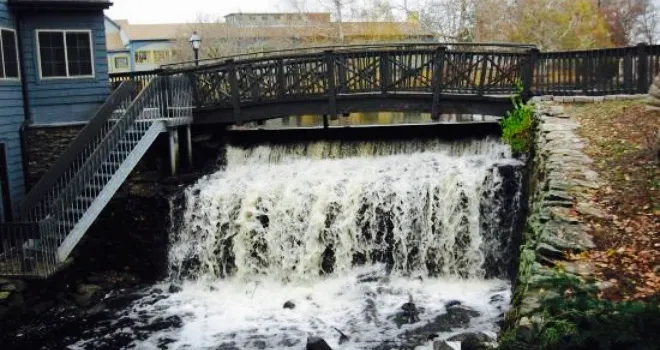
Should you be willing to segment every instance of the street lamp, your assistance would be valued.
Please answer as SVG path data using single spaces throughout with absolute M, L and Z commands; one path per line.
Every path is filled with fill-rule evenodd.
M 195 64 L 198 65 L 199 63 L 199 51 L 201 44 L 201 39 L 197 32 L 195 31 L 194 31 L 189 40 L 190 43 L 194 52 L 195 60 Z

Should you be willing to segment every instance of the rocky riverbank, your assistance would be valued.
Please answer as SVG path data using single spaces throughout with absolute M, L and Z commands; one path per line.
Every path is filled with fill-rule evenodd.
M 587 263 L 579 264 L 568 262 L 566 252 L 578 253 L 594 247 L 589 227 L 580 220 L 581 214 L 602 215 L 599 210 L 591 206 L 588 199 L 588 192 L 601 186 L 598 174 L 591 169 L 592 160 L 582 152 L 586 143 L 575 133 L 579 125 L 566 114 L 562 105 L 550 102 L 539 102 L 537 106 L 534 124 L 534 152 L 531 159 L 532 165 L 530 184 L 529 212 L 526 229 L 523 235 L 518 276 L 514 292 L 513 306 L 507 317 L 509 331 L 530 335 L 543 326 L 547 316 L 542 313 L 541 306 L 548 298 L 558 297 L 558 291 L 548 287 L 544 282 L 556 277 L 558 273 L 579 277 L 589 277 L 593 268 Z
M 175 178 L 164 178 L 157 172 L 137 172 L 120 190 L 106 208 L 81 242 L 67 266 L 61 271 L 47 280 L 27 280 L 4 278 L 0 279 L 0 343 L 3 349 L 61 348 L 66 341 L 61 334 L 74 334 L 98 319 L 140 297 L 138 291 L 164 278 L 167 272 L 167 249 L 171 210 L 176 201 L 172 201 L 182 186 L 198 178 L 197 174 Z

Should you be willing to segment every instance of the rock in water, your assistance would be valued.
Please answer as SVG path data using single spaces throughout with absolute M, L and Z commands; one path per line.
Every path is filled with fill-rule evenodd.
M 100 297 L 101 287 L 96 285 L 86 284 L 81 284 L 77 286 L 77 292 L 74 296 L 74 300 L 78 306 L 86 307 L 93 303 L 97 299 Z
M 286 301 L 283 306 L 284 309 L 294 309 L 296 305 L 290 300 L 288 301 Z
M 317 337 L 310 337 L 307 339 L 306 350 L 332 350 L 332 348 L 326 343 L 324 339 Z
M 350 337 L 349 337 L 342 332 L 342 331 L 335 327 L 333 327 L 340 335 L 339 343 L 340 345 L 346 342 L 350 341 Z
M 446 340 L 452 342 L 457 341 L 461 343 L 461 350 L 483 350 L 491 348 L 487 345 L 491 340 L 488 336 L 482 333 L 463 333 L 451 337 Z
M 181 287 L 174 284 L 171 284 L 168 290 L 170 294 L 171 293 L 177 293 L 181 291 L 182 289 Z
M 463 304 L 460 301 L 456 300 L 451 300 L 445 304 L 445 308 L 448 308 L 446 309 L 456 306 Z
M 450 342 L 446 341 L 442 340 L 444 341 L 434 341 L 433 346 L 433 350 L 453 350 L 460 349 L 460 343 L 456 342 Z
M 416 306 L 413 301 L 412 295 L 410 295 L 409 298 L 409 302 L 406 303 L 402 305 L 403 315 L 403 316 L 407 318 L 409 323 L 414 323 L 418 321 L 419 320 L 418 316 L 419 312 Z

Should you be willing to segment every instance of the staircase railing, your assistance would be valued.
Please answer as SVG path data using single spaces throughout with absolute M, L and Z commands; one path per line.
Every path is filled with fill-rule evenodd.
M 137 90 L 137 83 L 128 81 L 122 83 L 96 112 L 89 122 L 73 140 L 63 153 L 27 194 L 19 206 L 19 212 L 21 220 L 39 220 L 45 217 L 49 204 L 58 197 L 61 191 L 70 179 L 71 174 L 75 174 L 85 161 L 94 151 L 96 144 L 102 140 L 114 123 L 110 120 L 115 113 L 124 109 L 129 105 Z
M 0 225 L 0 274 L 42 277 L 52 274 L 60 267 L 97 216 L 160 132 L 166 130 L 166 126 L 190 123 L 192 119 L 192 88 L 187 76 L 181 75 L 162 75 L 151 80 L 134 100 L 130 99 L 137 88 L 134 82 L 125 82 L 113 94 L 49 172 L 47 179 L 42 179 L 21 205 L 21 222 Z

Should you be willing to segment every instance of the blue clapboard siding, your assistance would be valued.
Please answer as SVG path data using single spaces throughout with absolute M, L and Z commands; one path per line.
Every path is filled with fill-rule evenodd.
M 34 125 L 64 124 L 87 121 L 98 107 L 107 97 L 109 93 L 107 58 L 105 38 L 104 19 L 102 11 L 96 12 L 32 14 L 22 20 L 21 26 L 24 56 L 24 67 L 28 85 L 31 120 Z M 36 29 L 84 29 L 92 31 L 92 37 L 95 61 L 95 78 L 75 78 L 42 80 L 39 76 L 36 40 Z
M 18 81 L 9 81 L 0 79 L 0 142 L 5 144 L 7 155 L 7 163 L 10 194 L 12 201 L 12 207 L 15 213 L 18 205 L 24 194 L 24 182 L 22 165 L 22 154 L 20 138 L 20 129 L 24 119 L 23 99 L 21 83 Z M 15 22 L 11 12 L 7 9 L 7 0 L 0 0 L 0 27 L 15 29 Z M 4 211 L 0 209 L 0 216 Z

